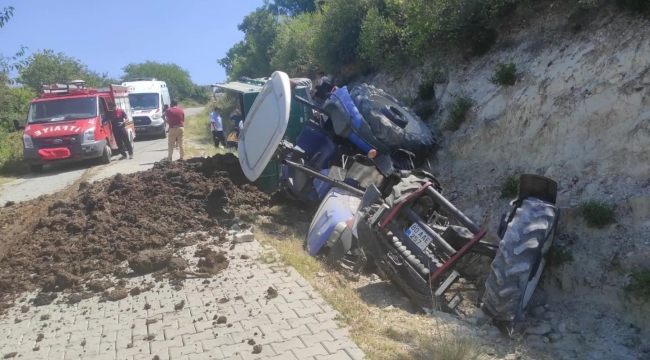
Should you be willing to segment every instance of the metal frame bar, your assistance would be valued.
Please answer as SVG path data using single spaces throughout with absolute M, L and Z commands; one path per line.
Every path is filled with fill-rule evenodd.
M 433 295 L 438 296 L 442 296 L 460 277 L 460 273 L 455 270 L 452 270 L 452 272 L 447 278 L 438 288 Z
M 478 234 L 481 230 L 473 221 L 466 216 L 452 204 L 443 196 L 431 187 L 427 187 L 425 190 L 437 203 L 470 231 L 474 234 Z
M 432 238 L 435 245 L 441 249 L 449 256 L 453 256 L 457 251 L 448 243 L 437 233 L 432 229 L 408 206 L 404 206 L 404 211 L 407 217 L 415 223 Z
M 329 183 L 337 187 L 339 187 L 351 192 L 358 196 L 363 197 L 365 192 L 350 185 L 342 181 L 335 180 L 314 170 L 308 168 L 300 164 L 285 159 L 281 162 L 300 171 L 304 172 L 313 177 L 318 179 Z
M 430 182 L 426 182 L 422 187 L 411 194 L 406 198 L 394 207 L 391 211 L 381 223 L 379 227 L 384 228 L 389 222 L 394 217 L 404 204 L 415 196 L 419 194 L 430 186 L 431 184 Z
M 470 241 L 453 256 L 434 272 L 431 276 L 431 280 L 436 279 L 440 274 L 451 266 L 455 263 L 469 250 L 487 233 L 487 229 L 481 229 L 474 237 L 471 241 Z

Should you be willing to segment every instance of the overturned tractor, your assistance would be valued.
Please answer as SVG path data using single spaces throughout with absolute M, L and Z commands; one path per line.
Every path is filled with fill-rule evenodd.
M 240 165 L 250 181 L 257 179 L 271 159 L 282 159 L 286 184 L 283 189 L 294 197 L 320 203 L 306 237 L 305 248 L 313 256 L 323 253 L 332 264 L 351 259 L 355 271 L 372 266 L 408 294 L 411 299 L 422 307 L 454 310 L 463 299 L 461 294 L 450 292 L 451 286 L 462 277 L 466 268 L 480 257 L 489 257 L 492 261 L 482 300 L 482 308 L 492 319 L 509 324 L 522 324 L 530 300 L 542 273 L 559 218 L 559 210 L 556 206 L 557 182 L 531 173 L 521 176 L 518 198 L 511 202 L 511 210 L 502 217 L 498 233 L 498 245 L 484 240 L 487 230 L 477 225 L 442 195 L 442 186 L 434 176 L 420 168 L 427 153 L 435 142 L 426 125 L 399 102 L 382 91 L 349 90 L 345 87 L 333 90 L 322 107 L 294 94 L 291 81 L 285 73 L 275 71 L 252 106 L 240 135 L 238 146 Z M 306 127 L 295 145 L 283 140 L 292 101 L 297 101 L 324 115 L 321 120 Z M 387 121 L 403 131 L 391 137 L 389 130 L 370 127 Z M 381 117 L 380 121 L 366 121 L 369 116 Z M 400 148 L 400 144 L 408 144 L 408 149 Z

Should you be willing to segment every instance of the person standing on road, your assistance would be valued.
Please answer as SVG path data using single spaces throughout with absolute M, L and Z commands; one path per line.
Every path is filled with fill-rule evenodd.
M 114 118 L 111 121 L 111 125 L 113 134 L 119 151 L 121 155 L 120 160 L 123 160 L 127 158 L 127 151 L 129 159 L 133 159 L 133 149 L 126 129 L 125 124 L 128 120 L 126 113 L 121 109 L 116 109 Z
M 221 110 L 219 107 L 215 107 L 213 112 L 210 114 L 211 130 L 213 135 L 213 139 L 215 146 L 219 148 L 221 143 L 225 147 L 227 146 L 223 131 L 223 125 L 221 117 Z
M 173 153 L 176 143 L 178 145 L 180 156 L 180 160 L 184 160 L 184 149 L 183 140 L 185 115 L 183 110 L 177 107 L 179 102 L 176 100 L 171 100 L 171 107 L 166 110 L 163 118 L 169 127 L 168 138 L 168 158 L 171 162 Z

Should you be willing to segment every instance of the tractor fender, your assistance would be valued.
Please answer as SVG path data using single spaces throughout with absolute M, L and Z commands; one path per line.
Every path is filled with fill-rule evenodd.
M 341 241 L 338 245 L 348 249 L 343 252 L 344 256 L 351 246 L 352 228 L 355 214 L 361 201 L 360 197 L 349 192 L 342 188 L 332 187 L 324 197 L 311 222 L 307 236 L 305 240 L 305 248 L 311 256 L 317 256 L 324 247 L 331 247 Z
M 517 210 L 525 199 L 534 198 L 544 201 L 553 205 L 556 204 L 558 188 L 558 183 L 554 180 L 544 176 L 533 174 L 521 174 L 519 181 L 519 186 L 518 197 L 510 202 L 511 210 L 507 213 L 501 216 L 497 233 L 500 239 L 503 239 L 508 225 L 512 220 Z

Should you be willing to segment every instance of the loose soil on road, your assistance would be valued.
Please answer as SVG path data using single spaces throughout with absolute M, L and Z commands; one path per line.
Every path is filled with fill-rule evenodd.
M 251 185 L 242 172 L 236 157 L 230 154 L 184 161 L 156 163 L 150 170 L 128 175 L 119 174 L 111 178 L 93 183 L 81 182 L 75 190 L 0 208 L 0 229 L 11 236 L 4 239 L 0 255 L 0 314 L 13 303 L 18 295 L 25 291 L 41 290 L 41 298 L 54 297 L 51 293 L 80 294 L 86 291 L 98 292 L 111 287 L 105 280 L 110 276 L 122 277 L 133 271 L 140 273 L 164 270 L 162 274 L 175 275 L 185 267 L 173 255 L 173 250 L 198 242 L 191 236 L 178 236 L 191 232 L 205 231 L 225 242 L 227 230 L 243 212 L 248 215 L 262 214 L 272 206 L 272 198 Z M 213 275 L 227 266 L 226 257 L 222 254 L 207 251 L 197 252 L 202 270 Z M 35 221 L 25 220 L 37 216 Z

